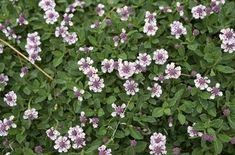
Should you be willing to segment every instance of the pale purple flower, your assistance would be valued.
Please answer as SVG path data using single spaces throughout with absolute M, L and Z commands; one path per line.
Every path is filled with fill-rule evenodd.
M 139 93 L 138 82 L 137 84 L 134 80 L 128 79 L 130 80 L 126 80 L 126 81 L 123 85 L 125 89 L 127 95 L 135 95 L 138 91 Z
M 72 19 L 74 15 L 73 14 L 69 14 L 65 13 L 63 16 L 63 21 L 61 23 L 62 26 L 66 25 L 70 26 L 74 26 L 73 25 Z
M 33 120 L 38 118 L 38 112 L 35 108 L 32 108 L 28 109 L 24 112 L 23 119 Z
M 235 38 L 235 34 L 233 29 L 229 28 L 224 28 L 226 29 L 222 29 L 220 32 L 222 33 L 219 35 L 220 40 L 225 44 L 229 44 L 234 43 Z
M 89 67 L 95 62 L 89 57 L 85 57 L 87 58 L 82 58 L 78 61 L 79 69 L 79 70 L 84 72 L 85 70 L 89 69 Z
M 189 126 L 187 127 L 187 131 L 190 137 L 201 137 L 203 134 L 200 132 L 199 132 L 192 127 L 196 124 L 194 122 L 193 126 Z
M 144 67 L 142 63 L 140 64 L 140 61 L 138 60 L 135 61 L 135 74 L 138 74 L 142 72 L 145 72 L 147 69 L 146 67 Z M 142 64 L 142 65 L 141 64 Z
M 146 88 L 149 90 L 150 90 L 151 94 L 151 97 L 154 98 L 155 96 L 159 98 L 160 97 L 162 93 L 162 89 L 160 85 L 158 83 L 154 83 L 154 85 L 151 89 L 151 87 Z
M 104 8 L 106 7 L 102 4 L 98 4 L 95 10 L 97 11 L 95 12 L 99 15 L 97 16 L 103 16 L 105 12 Z
M 73 87 L 74 95 L 79 101 L 83 101 L 83 99 L 82 95 L 83 95 L 85 91 L 82 89 L 79 90 L 77 87 Z
M 125 116 L 124 111 L 125 113 L 126 104 L 118 105 L 118 106 L 114 103 L 113 102 L 112 107 L 114 110 L 115 111 L 111 113 L 111 116 L 114 117 L 119 116 L 120 118 L 124 118 Z
M 5 136 L 9 135 L 8 134 L 8 128 L 6 124 L 1 120 L 0 121 L 0 137 Z
M 200 19 L 198 18 L 202 19 L 205 18 L 207 14 L 206 11 L 206 6 L 200 4 L 200 5 L 193 7 L 191 11 L 192 14 L 195 19 Z
M 61 25 L 60 27 L 56 27 L 55 34 L 56 38 L 57 37 L 61 36 L 63 38 L 67 36 L 68 32 L 68 27 L 64 26 Z
M 21 70 L 20 77 L 23 78 L 28 72 L 28 67 L 22 67 Z
M 39 32 L 34 32 L 32 33 L 28 33 L 27 36 L 27 41 L 26 39 L 27 43 L 27 44 L 32 45 L 40 45 L 41 44 L 40 37 L 38 33 Z
M 49 128 L 46 132 L 47 136 L 48 137 L 52 140 L 54 141 L 55 140 L 60 136 L 60 132 L 53 127 Z
M 225 51 L 223 52 L 233 53 L 235 50 L 235 39 L 233 43 L 226 44 L 222 43 L 221 46 L 221 48 Z
M 173 21 L 173 22 L 174 23 L 170 24 L 171 30 L 171 34 L 175 36 L 176 39 L 179 39 L 181 35 L 186 35 L 187 34 L 187 30 L 186 29 L 181 22 L 177 21 Z
M 104 80 L 103 79 L 98 77 L 93 77 L 95 78 L 90 78 L 88 82 L 89 88 L 91 91 L 96 92 L 102 92 L 102 88 L 103 89 L 105 85 L 104 84 Z
M 139 64 L 144 67 L 149 66 L 151 64 L 151 60 L 152 60 L 150 55 L 146 53 L 139 53 L 138 58 L 137 56 L 138 62 Z
M 156 23 L 156 13 L 155 12 L 153 13 L 148 12 L 150 11 L 146 11 L 145 14 L 145 20 L 143 20 L 147 23 Z
M 49 24 L 54 24 L 56 21 L 57 23 L 57 21 L 59 17 L 59 13 L 54 10 L 48 10 L 45 12 L 44 19 L 46 19 L 46 23 Z
M 2 31 L 9 40 L 16 39 L 20 37 L 21 36 L 17 36 L 13 30 L 14 29 L 11 29 L 8 25 L 7 27 L 2 30 Z
M 206 134 L 204 134 L 201 136 L 202 140 L 210 142 L 214 141 L 215 139 L 212 135 Z
M 137 141 L 135 140 L 130 140 L 130 145 L 131 147 L 135 147 L 137 145 Z
M 92 52 L 91 51 L 95 48 L 91 46 L 90 47 L 84 46 L 86 47 L 81 47 L 80 46 L 79 51 L 86 53 Z
M 115 48 L 116 47 L 117 47 L 120 40 L 119 36 L 114 36 L 113 38 Z
M 113 59 L 109 59 L 108 61 L 108 59 L 104 59 L 101 64 L 102 65 L 101 69 L 103 73 L 107 73 L 105 72 L 109 73 L 113 72 L 114 68 L 114 60 Z
M 125 43 L 128 39 L 126 32 L 126 30 L 124 29 L 122 29 L 122 33 L 119 35 L 120 41 L 121 43 Z
M 165 64 L 165 63 L 167 60 L 169 56 L 168 57 L 168 52 L 164 49 L 156 49 L 158 50 L 154 51 L 153 55 L 153 59 L 155 62 L 155 64 L 157 64 L 161 65 Z
M 118 68 L 118 72 L 120 77 L 126 79 L 127 79 L 132 76 L 135 72 L 135 63 L 126 61 L 122 62 L 120 62 Z
M 85 115 L 85 112 L 83 111 L 81 111 L 79 119 L 82 127 L 84 127 L 87 121 L 87 119 Z
M 61 153 L 64 152 L 69 152 L 67 151 L 71 148 L 70 139 L 69 141 L 68 137 L 64 136 L 59 136 L 61 137 L 58 137 L 55 141 L 54 149 L 59 150 L 57 151 Z
M 73 141 L 77 138 L 79 137 L 85 139 L 85 134 L 82 128 L 78 125 L 74 127 L 70 127 L 68 131 L 68 137 Z
M 98 73 L 98 69 L 94 68 L 96 67 L 90 66 L 85 70 L 84 71 L 83 73 L 90 79 L 93 78 L 98 78 L 98 74 L 96 73 Z
M 40 7 L 45 11 L 54 9 L 56 5 L 54 0 L 41 0 L 39 3 L 39 7 Z
M 99 119 L 100 118 L 93 117 L 95 118 L 90 118 L 89 121 L 89 123 L 91 123 L 93 127 L 93 128 L 97 128 L 98 127 Z
M 176 9 L 179 13 L 179 14 L 182 18 L 184 15 L 184 7 L 180 2 L 176 2 Z
M 3 121 L 4 125 L 5 124 L 7 129 L 14 128 L 18 127 L 17 126 L 13 121 L 14 118 L 16 118 L 12 115 L 8 118 L 4 118 Z
M 158 28 L 156 24 L 157 23 L 150 23 L 146 22 L 143 29 L 143 32 L 147 34 L 147 36 L 154 36 L 155 35 L 157 30 L 158 30 Z
M 119 15 L 122 21 L 127 21 L 129 17 L 131 10 L 131 8 L 127 6 L 122 7 L 124 8 L 117 8 L 117 12 Z
M 165 68 L 166 77 L 165 75 L 166 79 L 178 79 L 180 77 L 181 73 L 181 67 L 179 66 L 175 66 L 175 63 L 172 62 L 172 63 L 166 65 L 166 70 Z
M 99 154 L 97 155 L 112 155 L 111 152 L 112 152 L 111 149 L 106 149 L 108 148 L 104 145 L 103 145 L 98 148 Z
M 164 82 L 165 78 L 165 76 L 161 74 L 160 75 L 153 78 L 154 81 L 158 81 L 162 83 Z
M 0 75 L 0 84 L 4 85 L 5 87 L 7 84 L 7 83 L 9 80 L 8 76 L 2 73 Z
M 86 147 L 85 134 L 84 132 L 84 137 L 80 136 L 76 137 L 73 141 L 73 143 L 72 147 L 75 149 L 79 149 L 84 147 L 85 145 Z
M 70 32 L 69 34 L 68 32 L 64 39 L 64 41 L 68 43 L 70 45 L 75 44 L 78 40 L 77 34 L 74 32 Z
M 28 22 L 23 14 L 22 13 L 19 17 L 19 18 L 16 19 L 16 21 L 20 26 L 23 25 L 28 25 Z
M 167 153 L 166 148 L 166 136 L 160 133 L 156 133 L 156 131 L 150 138 L 150 143 L 149 147 L 150 151 L 150 154 L 156 155 L 160 155 L 165 154 Z
M 220 88 L 220 84 L 219 83 L 215 83 L 217 84 L 213 87 L 209 87 L 208 86 L 207 91 L 211 93 L 210 99 L 215 99 L 216 96 L 223 96 L 222 90 L 221 92 L 219 86 Z
M 197 73 L 199 74 L 196 74 L 196 79 L 194 81 L 196 88 L 199 88 L 200 90 L 204 90 L 208 88 L 208 84 L 210 83 L 210 78 L 209 80 L 207 76 L 203 77 L 202 78 L 201 74 Z
M 17 105 L 16 100 L 17 102 L 17 96 L 14 91 L 12 91 L 8 92 L 6 95 L 5 93 L 4 102 L 6 102 L 7 105 L 12 107 Z

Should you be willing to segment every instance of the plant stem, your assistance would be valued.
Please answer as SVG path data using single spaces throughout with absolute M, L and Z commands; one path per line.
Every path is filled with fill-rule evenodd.
M 0 38 L 0 41 L 10 48 L 20 56 L 29 62 L 36 68 L 41 72 L 48 78 L 51 80 L 53 80 L 53 78 L 42 69 L 37 65 L 32 63 L 27 57 L 15 48 L 6 41 L 5 41 Z

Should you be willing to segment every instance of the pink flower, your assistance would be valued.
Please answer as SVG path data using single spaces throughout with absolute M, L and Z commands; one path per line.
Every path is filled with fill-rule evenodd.
M 133 80 L 126 80 L 126 81 L 123 85 L 125 88 L 126 94 L 129 95 L 135 95 L 138 91 L 139 93 L 138 83 L 137 83 Z
M 200 4 L 200 5 L 193 7 L 191 11 L 192 14 L 195 19 L 200 19 L 198 18 L 202 19 L 207 15 L 206 10 L 206 6 Z
M 149 55 L 146 53 L 139 53 L 138 57 L 136 58 L 140 61 L 137 62 L 142 66 L 145 67 L 150 65 L 151 64 L 151 60 L 152 60 L 150 55 Z
M 17 102 L 17 96 L 14 91 L 12 91 L 8 92 L 6 95 L 5 93 L 4 102 L 8 103 L 7 104 L 7 105 L 12 107 L 17 105 L 16 100 Z
M 104 59 L 101 64 L 103 66 L 101 68 L 103 73 L 109 72 L 107 73 L 109 73 L 113 72 L 114 68 L 114 60 L 113 59 L 107 60 L 109 59 Z
M 154 83 L 154 85 L 151 89 L 151 87 L 146 88 L 151 91 L 151 97 L 154 98 L 155 96 L 159 98 L 160 97 L 162 93 L 162 89 L 160 85 L 158 83 Z
M 127 79 L 132 76 L 135 72 L 135 63 L 130 62 L 126 61 L 122 62 L 119 62 L 118 71 L 120 77 L 126 79 Z
M 155 64 L 163 65 L 167 60 L 169 56 L 168 57 L 168 52 L 164 49 L 156 49 L 158 50 L 154 51 L 153 55 L 153 59 L 155 62 Z
M 60 136 L 60 132 L 53 127 L 49 128 L 46 132 L 47 136 L 48 137 L 52 140 L 54 141 L 55 140 L 59 137 L 57 136 Z
M 68 137 L 64 136 L 59 136 L 55 141 L 54 149 L 59 150 L 57 151 L 61 153 L 64 152 L 69 152 L 67 151 L 71 148 L 70 139 L 69 141 Z
M 112 152 L 111 149 L 106 149 L 108 148 L 104 145 L 103 145 L 98 148 L 99 154 L 100 155 L 112 155 L 111 152 Z
M 215 99 L 216 96 L 223 96 L 222 90 L 221 92 L 219 86 L 220 88 L 220 84 L 219 83 L 215 83 L 217 84 L 213 87 L 209 87 L 208 86 L 207 91 L 211 93 L 210 99 Z
M 102 92 L 102 88 L 103 89 L 105 85 L 104 84 L 104 80 L 103 79 L 98 77 L 93 77 L 95 78 L 90 78 L 88 82 L 89 88 L 91 91 L 96 92 Z
M 126 104 L 123 104 L 120 106 L 121 105 L 117 106 L 117 105 L 113 103 L 112 106 L 112 107 L 114 110 L 115 111 L 110 114 L 114 117 L 119 116 L 120 118 L 124 118 L 125 116 L 124 111 L 125 113 Z
M 75 98 L 76 96 L 79 101 L 83 101 L 82 95 L 83 95 L 85 91 L 82 89 L 79 90 L 77 87 L 73 87 L 74 94 Z
M 194 81 L 196 88 L 199 88 L 201 90 L 207 89 L 208 85 L 210 82 L 211 81 L 207 78 L 209 77 L 204 76 L 206 77 L 202 77 L 201 74 L 196 74 L 196 79 Z
M 33 120 L 38 118 L 38 112 L 35 108 L 32 108 L 28 109 L 24 112 L 23 119 Z
M 179 39 L 181 35 L 186 35 L 187 34 L 187 30 L 186 29 L 181 22 L 177 21 L 174 21 L 171 25 L 170 23 L 171 30 L 171 34 L 175 36 L 176 39 Z
M 173 63 L 167 64 L 165 71 L 166 75 L 166 77 L 165 75 L 166 79 L 178 79 L 180 77 L 181 73 L 181 68 L 182 67 L 178 66 L 176 68 L 175 63 L 171 62 Z

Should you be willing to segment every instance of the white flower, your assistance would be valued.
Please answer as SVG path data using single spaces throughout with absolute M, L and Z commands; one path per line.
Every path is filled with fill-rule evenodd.
M 40 7 L 45 11 L 54 9 L 56 5 L 54 1 L 55 0 L 41 0 L 39 3 L 39 7 Z
M 206 12 L 206 6 L 200 4 L 200 5 L 193 7 L 191 11 L 192 14 L 195 19 L 200 19 L 198 18 L 203 19 L 205 16 L 206 18 L 207 13 Z
M 57 139 L 58 136 L 60 136 L 60 132 L 53 127 L 49 128 L 46 132 L 48 138 L 49 137 L 52 141 L 53 139 L 53 141 Z
M 151 64 L 151 60 L 152 60 L 150 55 L 146 53 L 139 53 L 138 58 L 137 56 L 138 61 L 139 59 L 138 64 L 144 67 L 149 66 Z
M 154 51 L 153 56 L 153 60 L 155 60 L 155 64 L 163 65 L 167 60 L 169 56 L 168 57 L 168 52 L 164 49 L 156 49 L 158 50 Z
M 99 154 L 100 155 L 112 155 L 111 152 L 112 152 L 111 149 L 106 149 L 108 148 L 104 145 L 103 145 L 98 148 Z
M 158 29 L 157 25 L 152 23 L 148 23 L 146 22 L 144 26 L 143 32 L 147 34 L 147 36 L 153 36 L 157 33 L 156 32 Z
M 160 97 L 162 93 L 162 89 L 160 85 L 158 83 L 154 83 L 154 85 L 151 89 L 151 87 L 146 88 L 151 91 L 151 97 L 154 98 L 155 96 L 159 98 Z
M 126 81 L 123 85 L 125 88 L 126 94 L 129 95 L 135 95 L 138 91 L 139 93 L 138 83 L 137 83 L 133 80 L 129 80 L 131 79 L 127 80 Z
M 70 127 L 68 131 L 68 137 L 73 141 L 79 137 L 80 138 L 84 139 L 85 138 L 85 134 L 82 128 L 78 125 L 74 127 Z
M 48 10 L 45 12 L 44 19 L 46 19 L 46 23 L 49 24 L 54 24 L 56 21 L 57 23 L 57 21 L 59 17 L 59 13 L 54 10 Z
M 124 111 L 125 113 L 126 104 L 122 104 L 121 106 L 117 106 L 117 105 L 113 103 L 112 106 L 112 107 L 114 110 L 115 111 L 111 113 L 111 116 L 116 117 L 116 116 L 120 116 L 120 118 L 124 118 L 125 116 Z
M 107 73 L 105 72 L 111 73 L 114 69 L 114 60 L 113 59 L 107 60 L 109 59 L 104 59 L 101 64 L 103 66 L 101 68 L 103 73 Z
M 222 90 L 221 92 L 220 89 L 220 84 L 219 83 L 215 83 L 217 84 L 213 87 L 208 87 L 207 90 L 208 91 L 211 93 L 210 99 L 215 99 L 216 96 L 223 96 Z
M 167 74 L 166 77 L 165 75 L 166 79 L 172 79 L 170 78 L 177 79 L 180 77 L 181 73 L 181 68 L 182 67 L 178 66 L 176 68 L 175 63 L 169 63 L 171 64 L 167 64 L 165 72 Z
M 96 8 L 96 12 L 98 15 L 99 16 L 103 16 L 105 12 L 104 7 L 106 7 L 102 4 L 98 4 Z
M 80 91 L 77 87 L 73 87 L 74 94 L 77 98 L 79 101 L 83 101 L 82 95 L 83 95 L 85 91 L 82 89 Z

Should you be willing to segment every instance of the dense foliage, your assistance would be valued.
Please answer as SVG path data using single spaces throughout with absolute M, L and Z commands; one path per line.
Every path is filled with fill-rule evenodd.
M 235 23 L 235 0 L 208 0 L 204 1 L 194 0 L 181 0 L 177 2 L 173 0 L 83 0 L 0 0 L 0 7 L 0 142 L 0 154 L 24 155 L 43 154 L 93 155 L 150 154 L 159 155 L 164 154 L 205 155 L 223 154 L 235 154 L 235 34 L 233 30 Z

